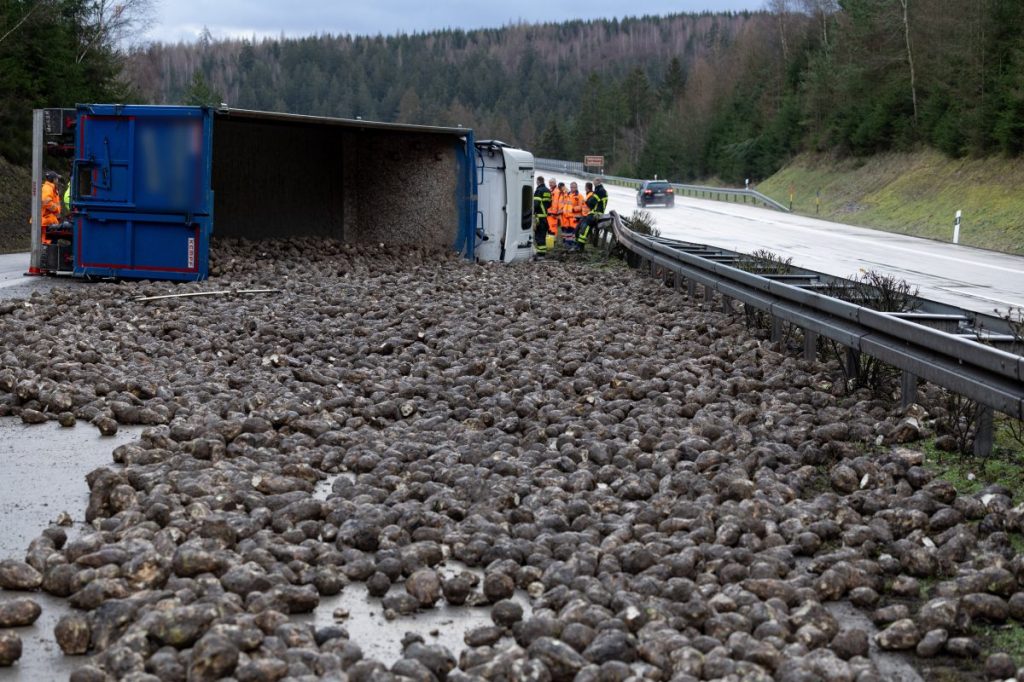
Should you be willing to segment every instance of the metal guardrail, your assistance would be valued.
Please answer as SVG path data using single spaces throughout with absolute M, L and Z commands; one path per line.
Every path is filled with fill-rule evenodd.
M 977 454 L 988 454 L 992 446 L 992 410 L 997 411 L 1016 419 L 1024 419 L 1024 356 L 980 343 L 978 333 L 959 334 L 941 330 L 956 315 L 886 313 L 817 293 L 811 283 L 792 284 L 793 275 L 759 275 L 731 266 L 720 256 L 713 260 L 698 254 L 708 247 L 641 235 L 626 228 L 617 212 L 612 211 L 612 236 L 656 275 L 672 274 L 677 288 L 686 279 L 691 295 L 701 285 L 708 300 L 718 291 L 727 306 L 734 300 L 768 313 L 773 319 L 773 331 L 781 321 L 805 330 L 805 355 L 811 360 L 819 335 L 845 346 L 850 354 L 864 353 L 904 371 L 903 404 L 911 404 L 916 398 L 918 377 L 987 406 L 980 414 L 974 448 Z
M 755 190 L 669 183 L 679 193 L 694 197 L 738 202 L 741 197 L 745 204 L 749 198 L 754 205 L 759 203 L 783 212 L 790 212 L 788 207 L 777 201 Z M 595 175 L 581 163 L 568 161 L 535 157 L 534 161 L 536 169 L 573 174 L 579 176 Z M 632 188 L 637 188 L 645 181 L 641 179 L 610 175 L 604 174 L 603 178 L 611 183 Z

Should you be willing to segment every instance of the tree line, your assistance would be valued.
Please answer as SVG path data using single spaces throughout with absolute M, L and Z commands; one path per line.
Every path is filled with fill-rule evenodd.
M 33 108 L 70 107 L 79 102 L 115 102 L 133 98 L 135 94 L 123 75 L 127 53 L 120 45 L 144 25 L 151 13 L 152 0 L 0 0 L 0 155 L 18 165 L 28 164 L 31 154 L 31 112 Z
M 318 36 L 299 39 L 215 40 L 208 36 L 194 44 L 156 45 L 131 56 L 130 73 L 155 102 L 221 99 L 233 106 L 325 115 L 474 127 L 478 136 L 502 139 L 548 157 L 578 159 L 587 154 L 604 154 L 609 172 L 685 180 L 714 176 L 733 182 L 768 176 L 799 151 L 827 151 L 858 156 L 930 145 L 950 155 L 1020 154 L 1024 146 L 1024 4 L 1017 0 L 768 0 L 764 12 L 685 14 L 617 20 L 580 21 L 468 31 L 452 30 L 385 37 Z
M 501 139 L 549 157 L 579 160 L 585 154 L 604 154 L 608 172 L 686 180 L 716 176 L 730 182 L 767 177 L 799 151 L 824 151 L 857 156 L 930 145 L 950 155 L 1019 155 L 1024 149 L 1024 4 L 1017 0 L 767 0 L 764 11 L 509 25 L 496 29 L 436 31 L 388 36 L 319 35 L 302 38 L 216 39 L 207 32 L 195 43 L 151 44 L 124 55 L 113 40 L 88 43 L 99 25 L 94 12 L 112 0 L 0 0 L 0 37 L 34 7 L 40 8 L 17 29 L 23 40 L 0 39 L 0 154 L 17 161 L 27 153 L 28 108 L 124 98 L 153 103 L 226 103 L 233 107 L 475 128 L 477 137 Z
M 195 43 L 158 44 L 133 54 L 128 67 L 131 78 L 153 102 L 226 103 L 233 107 L 402 122 L 473 127 L 478 138 L 498 139 L 546 154 L 576 158 L 585 153 L 607 153 L 619 165 L 636 162 L 645 137 L 636 127 L 647 125 L 648 90 L 653 82 L 667 82 L 666 103 L 682 93 L 687 66 L 726 52 L 739 35 L 769 23 L 763 13 L 720 14 L 707 13 L 543 24 L 515 24 L 496 29 L 450 30 L 394 36 L 313 36 L 296 39 L 217 40 L 207 34 Z M 642 74 L 635 97 L 628 101 L 620 88 Z

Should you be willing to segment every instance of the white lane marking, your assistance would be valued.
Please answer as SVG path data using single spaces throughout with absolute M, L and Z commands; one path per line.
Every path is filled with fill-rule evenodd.
M 936 286 L 936 289 L 948 292 L 960 296 L 1005 304 L 1009 306 L 1020 307 L 1024 307 L 1024 302 L 1018 301 L 1012 301 L 989 296 L 985 296 L 975 293 L 967 291 L 961 291 L 950 287 Z

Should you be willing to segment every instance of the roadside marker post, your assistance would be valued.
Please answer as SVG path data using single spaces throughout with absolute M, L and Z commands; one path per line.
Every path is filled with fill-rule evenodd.
M 955 215 L 953 237 L 953 243 L 958 245 L 961 224 L 962 214 L 962 210 L 957 210 Z

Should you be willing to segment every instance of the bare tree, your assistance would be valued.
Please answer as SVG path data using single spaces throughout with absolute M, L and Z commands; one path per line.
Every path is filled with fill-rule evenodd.
M 786 32 L 788 16 L 791 10 L 791 0 L 766 0 L 766 9 L 776 17 L 784 61 L 788 62 L 789 56 L 788 40 Z
M 898 0 L 902 10 L 902 26 L 904 35 L 906 50 L 906 56 L 909 68 L 910 82 L 913 110 L 913 117 L 915 128 L 918 122 L 918 108 L 916 82 L 916 76 L 910 30 L 909 11 L 909 4 L 910 0 Z
M 816 19 L 820 23 L 822 45 L 826 52 L 831 52 L 831 44 L 829 34 L 829 24 L 833 17 L 840 9 L 838 0 L 800 0 L 800 4 L 803 11 Z
M 86 18 L 83 42 L 76 61 L 80 64 L 90 50 L 101 46 L 105 46 L 117 49 L 130 38 L 141 33 L 150 25 L 156 0 L 95 0 L 86 6 Z
M 36 10 L 42 6 L 52 4 L 44 0 L 39 0 L 30 7 L 20 19 L 16 22 L 14 26 L 4 33 L 0 38 L 0 44 L 24 24 Z

